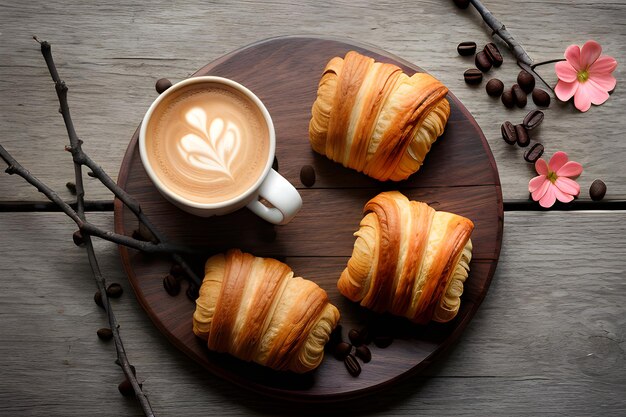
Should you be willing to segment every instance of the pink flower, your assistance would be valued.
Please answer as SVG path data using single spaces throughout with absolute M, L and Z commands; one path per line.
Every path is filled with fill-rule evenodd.
M 609 97 L 608 92 L 614 89 L 616 85 L 616 79 L 611 75 L 617 65 L 616 59 L 606 55 L 601 56 L 602 48 L 597 42 L 590 40 L 584 44 L 581 49 L 578 45 L 572 45 L 567 48 L 564 55 L 567 60 L 556 63 L 555 68 L 558 80 L 555 90 L 556 95 L 561 101 L 566 101 L 574 97 L 575 108 L 585 113 L 592 104 L 599 105 L 605 102 Z
M 551 207 L 557 199 L 564 203 L 572 201 L 574 196 L 578 195 L 580 191 L 580 186 L 573 178 L 577 177 L 582 173 L 583 169 L 581 164 L 573 161 L 568 161 L 567 153 L 559 151 L 554 154 L 547 164 L 544 159 L 537 160 L 535 164 L 535 169 L 539 175 L 530 180 L 529 185 L 529 192 L 531 192 L 534 201 L 538 201 L 541 206 L 545 208 Z

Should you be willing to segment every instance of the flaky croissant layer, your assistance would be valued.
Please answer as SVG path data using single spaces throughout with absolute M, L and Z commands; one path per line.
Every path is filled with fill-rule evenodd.
M 198 337 L 207 340 L 208 348 L 220 352 L 226 352 L 246 361 L 253 361 L 277 370 L 287 370 L 299 373 L 307 372 L 317 367 L 323 359 L 324 347 L 339 318 L 339 312 L 328 300 L 326 292 L 313 282 L 293 275 L 291 269 L 285 264 L 274 259 L 257 257 L 234 249 L 224 254 L 215 255 L 206 262 L 204 279 L 199 293 L 193 318 L 193 331 Z
M 470 236 L 474 225 L 469 219 L 455 214 L 435 210 L 423 202 L 409 201 L 401 192 L 393 191 L 380 193 L 365 205 L 365 215 L 360 224 L 352 255 L 337 284 L 341 293 L 349 299 L 378 312 L 386 312 L 405 317 L 414 322 L 424 324 L 431 320 L 446 322 L 455 317 L 458 311 L 464 282 L 468 276 L 472 247 Z
M 312 148 L 317 152 L 337 162 L 377 179 L 398 181 L 405 179 L 420 168 L 433 143 L 443 132 L 450 113 L 450 106 L 445 96 L 449 90 L 432 76 L 422 73 L 417 73 L 409 77 L 398 67 L 392 64 L 376 62 L 371 58 L 350 50 L 344 58 L 336 57 L 330 60 L 325 69 L 318 86 L 317 98 L 312 107 L 312 116 L 309 126 L 309 137 Z

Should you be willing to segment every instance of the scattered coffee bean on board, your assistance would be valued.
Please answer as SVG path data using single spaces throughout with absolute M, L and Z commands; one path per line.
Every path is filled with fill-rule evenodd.
M 470 0 L 454 0 L 455 5 L 460 8 L 463 9 L 467 9 L 470 3 Z
M 94 295 L 94 301 L 99 307 L 104 308 L 102 297 L 102 294 L 100 290 L 97 290 Z
M 598 179 L 597 179 L 595 180 L 594 180 L 590 187 L 589 192 L 590 196 L 593 201 L 598 201 L 603 199 L 606 193 L 607 189 L 606 185 L 602 180 Z
M 506 108 L 510 108 L 514 107 L 515 103 L 515 99 L 512 90 L 504 90 L 501 96 L 501 100 L 502 102 Z
M 493 65 L 496 68 L 501 66 L 503 62 L 503 58 L 497 46 L 492 41 L 484 46 L 484 51 L 488 58 Z
M 110 298 L 120 298 L 123 293 L 123 289 L 119 283 L 111 283 L 106 290 L 107 294 Z
M 502 136 L 506 143 L 510 145 L 514 145 L 517 141 L 517 135 L 515 127 L 510 121 L 505 121 L 501 126 L 501 132 Z
M 490 80 L 489 80 L 486 85 L 486 91 L 489 96 L 494 97 L 499 97 L 502 93 L 504 89 L 504 85 L 503 82 L 498 79 L 494 78 Z
M 542 155 L 544 151 L 544 146 L 540 143 L 534 143 L 529 149 L 525 151 L 524 155 L 524 159 L 528 162 L 531 163 L 535 163 Z
M 316 176 L 314 168 L 310 165 L 305 165 L 301 168 L 300 175 L 300 179 L 301 183 L 307 187 L 310 187 L 314 185 L 316 180 Z
M 68 182 L 66 183 L 66 187 L 70 192 L 71 194 L 76 195 L 77 191 L 76 190 L 76 184 L 72 182 Z
M 155 86 L 156 91 L 160 94 L 167 90 L 168 88 L 172 86 L 172 82 L 169 80 L 165 78 L 160 78 L 162 79 L 157 80 Z
M 478 69 L 483 72 L 487 72 L 491 69 L 492 65 L 491 61 L 489 59 L 484 51 L 481 51 L 476 54 L 475 59 L 475 64 Z
M 361 367 L 357 360 L 356 359 L 352 354 L 350 354 L 345 358 L 344 363 L 348 371 L 353 377 L 357 377 L 361 372 Z
M 348 336 L 353 345 L 358 346 L 359 346 L 363 344 L 363 339 L 361 334 L 358 330 L 354 329 L 351 329 L 348 334 Z
M 118 386 L 118 389 L 121 394 L 126 397 L 132 396 L 134 395 L 134 391 L 132 385 L 128 379 L 123 380 Z
M 462 56 L 469 56 L 474 55 L 477 47 L 476 43 L 471 41 L 466 41 L 468 42 L 461 42 L 457 47 L 457 52 Z
M 371 361 L 371 352 L 369 348 L 364 345 L 357 348 L 356 347 L 355 355 L 359 358 L 365 363 L 367 363 Z
M 482 72 L 480 70 L 471 68 L 465 71 L 464 75 L 464 79 L 467 84 L 474 85 L 479 84 L 482 82 L 483 76 Z
M 186 294 L 189 300 L 194 301 L 198 298 L 199 294 L 198 288 L 194 285 L 191 285 L 191 283 L 187 289 Z
M 535 80 L 534 76 L 525 70 L 521 70 L 517 77 L 517 82 L 523 91 L 528 94 L 532 92 L 535 86 Z
M 104 341 L 107 341 L 112 339 L 113 337 L 113 333 L 111 329 L 109 328 L 102 328 L 97 330 L 97 334 L 98 338 Z
M 551 99 L 549 94 L 545 91 L 544 90 L 535 88 L 532 93 L 532 99 L 535 104 L 540 107 L 549 107 Z
M 168 274 L 163 280 L 163 284 L 164 288 L 169 295 L 171 296 L 175 296 L 179 294 L 181 289 L 180 283 L 179 282 L 176 277 L 175 278 L 172 274 Z
M 544 118 L 544 113 L 539 110 L 532 110 L 527 114 L 523 120 L 523 125 L 527 130 L 531 130 L 535 128 L 541 124 Z
M 339 343 L 338 343 L 334 350 L 334 355 L 337 360 L 343 361 L 350 354 L 352 350 L 352 345 L 349 343 L 345 342 L 341 342 Z
M 523 125 L 515 125 L 515 129 L 517 137 L 517 144 L 521 147 L 526 147 L 529 145 L 530 141 L 530 137 L 526 129 Z
M 514 84 L 512 88 L 512 93 L 514 97 L 517 107 L 522 108 L 526 106 L 527 102 L 527 96 L 526 94 L 518 84 Z

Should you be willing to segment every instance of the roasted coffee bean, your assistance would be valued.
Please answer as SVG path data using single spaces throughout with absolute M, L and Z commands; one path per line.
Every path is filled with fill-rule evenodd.
M 457 52 L 462 56 L 469 56 L 474 55 L 475 52 L 477 47 L 476 43 L 471 41 L 466 41 L 468 42 L 463 42 L 458 45 L 457 48 Z
M 97 290 L 94 295 L 94 302 L 99 306 L 103 308 L 104 308 L 104 306 L 102 298 L 102 294 L 100 290 Z
M 455 5 L 460 8 L 463 9 L 469 8 L 468 7 L 471 1 L 467 0 L 454 0 Z
M 305 187 L 309 187 L 313 186 L 316 180 L 316 174 L 314 168 L 310 165 L 305 165 L 301 168 L 300 175 L 300 180 Z
M 504 88 L 504 84 L 498 79 L 494 78 L 494 79 L 489 80 L 487 84 L 486 85 L 486 91 L 489 96 L 494 97 L 499 97 L 502 93 Z
M 156 91 L 160 94 L 167 90 L 168 88 L 172 86 L 172 82 L 169 80 L 165 78 L 160 78 L 162 79 L 157 80 L 155 86 Z
M 512 93 L 514 97 L 517 107 L 522 108 L 526 106 L 527 102 L 527 96 L 526 94 L 518 84 L 514 84 L 512 88 Z
M 487 56 L 489 60 L 493 65 L 495 67 L 500 67 L 503 62 L 503 58 L 500 52 L 495 43 L 490 42 L 484 46 L 484 51 Z
M 510 121 L 505 121 L 501 126 L 501 132 L 502 136 L 506 143 L 510 145 L 514 145 L 517 141 L 517 135 L 515 127 Z
M 345 342 L 341 342 L 335 347 L 334 352 L 334 354 L 335 358 L 341 361 L 342 361 L 350 354 L 352 350 L 352 345 L 349 343 Z
M 185 272 L 183 268 L 180 264 L 173 264 L 170 269 L 170 274 L 174 276 L 175 277 L 180 277 L 184 275 L 186 273 Z
M 606 193 L 607 189 L 606 185 L 602 180 L 598 179 L 596 179 L 591 185 L 589 190 L 589 194 L 592 200 L 594 201 L 598 201 L 603 199 Z
M 187 289 L 186 294 L 189 300 L 194 301 L 198 298 L 199 294 L 199 292 L 198 288 L 194 285 L 191 285 L 191 283 Z
M 357 360 L 356 359 L 352 354 L 350 354 L 345 358 L 344 363 L 348 371 L 353 377 L 357 377 L 361 372 L 361 367 Z
M 525 151 L 524 156 L 524 158 L 527 162 L 534 163 L 541 157 L 544 151 L 544 146 L 540 143 L 534 143 L 529 149 Z
M 72 237 L 73 239 L 73 241 L 76 246 L 80 246 L 84 244 L 84 239 L 81 231 L 79 230 L 78 230 L 74 232 Z
M 390 336 L 384 335 L 378 335 L 373 338 L 374 343 L 377 347 L 382 348 L 386 348 L 392 344 L 393 340 L 394 339 Z
M 367 363 L 371 361 L 371 352 L 369 348 L 364 345 L 357 348 L 356 347 L 355 355 L 359 358 L 365 363 Z
M 164 288 L 169 295 L 171 296 L 175 296 L 179 294 L 181 289 L 180 283 L 179 282 L 176 277 L 175 278 L 172 274 L 168 274 L 163 280 L 163 284 Z
M 515 126 L 516 133 L 517 137 L 517 144 L 521 147 L 526 147 L 529 145 L 530 141 L 530 137 L 526 129 L 523 125 L 520 124 Z
M 113 298 L 119 298 L 123 294 L 123 290 L 122 286 L 118 283 L 111 283 L 106 290 L 107 294 L 108 297 Z
M 535 104 L 540 107 L 549 107 L 551 99 L 549 94 L 545 91 L 544 90 L 535 88 L 532 93 L 532 99 Z
M 76 184 L 72 182 L 68 182 L 66 183 L 66 187 L 70 192 L 71 194 L 76 195 L 77 193 L 76 188 Z
M 109 328 L 102 328 L 98 330 L 97 331 L 97 335 L 101 340 L 106 341 L 111 340 L 113 337 L 113 333 L 111 329 Z
M 503 92 L 501 96 L 501 100 L 505 107 L 510 108 L 512 108 L 515 104 L 515 99 L 513 95 L 512 90 L 507 90 Z
M 532 110 L 524 118 L 522 123 L 527 130 L 531 130 L 535 128 L 541 124 L 544 118 L 544 113 L 539 110 Z
M 467 84 L 474 85 L 481 83 L 483 78 L 482 72 L 477 69 L 472 68 L 465 71 L 464 75 L 464 79 Z
M 351 329 L 348 334 L 348 336 L 353 345 L 358 346 L 362 345 L 364 342 L 363 338 L 361 334 L 358 330 L 354 329 Z
M 135 394 L 132 385 L 128 379 L 123 380 L 118 386 L 118 389 L 121 394 L 126 397 L 132 396 Z M 141 386 L 143 384 L 139 384 L 141 388 Z
M 523 91 L 528 94 L 532 92 L 535 86 L 535 80 L 534 76 L 525 70 L 521 70 L 517 77 L 517 82 Z
M 481 51 L 476 54 L 475 59 L 475 64 L 478 69 L 483 72 L 487 72 L 491 69 L 492 65 L 491 61 L 489 59 L 484 51 Z

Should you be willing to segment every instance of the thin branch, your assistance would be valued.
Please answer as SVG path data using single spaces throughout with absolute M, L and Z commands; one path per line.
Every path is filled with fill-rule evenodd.
M 480 0 L 470 0 L 471 4 L 475 7 L 485 22 L 493 31 L 492 35 L 497 35 L 505 42 L 515 57 L 519 66 L 527 72 L 535 74 L 544 85 L 547 88 L 554 94 L 554 90 L 541 76 L 535 69 L 535 67 L 542 64 L 535 64 L 532 59 L 523 47 L 511 34 L 506 28 L 504 24 L 497 19 L 482 3 Z
M 534 70 L 536 67 L 549 64 L 565 61 L 567 60 L 564 58 L 560 58 L 562 59 L 555 59 L 544 61 L 531 65 L 531 68 Z

